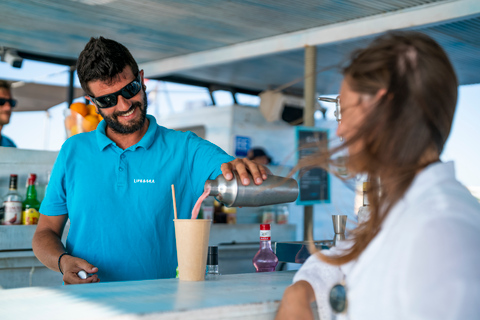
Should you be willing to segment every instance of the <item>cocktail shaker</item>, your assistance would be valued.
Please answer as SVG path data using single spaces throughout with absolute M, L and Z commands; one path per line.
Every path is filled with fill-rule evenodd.
M 228 182 L 223 175 L 219 175 L 215 180 L 207 180 L 205 184 L 205 190 L 210 187 L 210 195 L 215 197 L 215 199 L 229 207 L 253 207 L 277 204 L 291 202 L 296 200 L 298 196 L 298 182 L 294 179 L 271 175 L 260 185 L 254 184 L 252 176 L 249 173 L 250 184 L 245 187 L 242 183 L 238 173 L 234 171 L 234 178 Z

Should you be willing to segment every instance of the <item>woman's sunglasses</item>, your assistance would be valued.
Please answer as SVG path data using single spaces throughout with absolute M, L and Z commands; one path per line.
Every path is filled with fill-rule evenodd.
M 89 96 L 92 100 L 97 106 L 99 108 L 109 108 L 115 106 L 117 102 L 118 95 L 122 95 L 125 99 L 129 99 L 133 97 L 139 93 L 142 87 L 140 73 L 137 78 L 118 91 L 113 93 L 98 97 Z
M 336 104 L 336 108 L 334 114 L 336 118 L 336 119 L 339 123 L 341 120 L 341 111 L 340 102 L 340 98 L 339 94 L 336 98 L 324 97 L 319 97 L 318 100 L 321 101 L 328 102 L 332 102 Z
M 17 101 L 14 99 L 10 99 L 0 98 L 0 106 L 2 106 L 6 104 L 8 102 L 12 108 L 16 106 Z

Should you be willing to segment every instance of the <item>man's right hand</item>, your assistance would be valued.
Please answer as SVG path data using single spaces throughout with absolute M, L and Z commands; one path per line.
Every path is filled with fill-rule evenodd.
M 61 258 L 60 265 L 63 272 L 63 280 L 65 284 L 79 284 L 92 283 L 101 282 L 97 274 L 98 268 L 90 264 L 86 260 L 68 255 L 65 255 Z M 85 279 L 81 279 L 78 274 L 79 270 L 84 270 L 88 274 L 93 274 Z
M 32 248 L 38 260 L 50 269 L 54 271 L 59 271 L 58 261 L 60 254 L 66 251 L 61 239 L 64 228 L 68 218 L 66 214 L 63 215 L 51 216 L 40 214 L 40 218 L 32 240 Z M 98 282 L 100 281 L 96 274 L 99 269 L 82 259 L 68 255 L 63 255 L 60 261 L 60 268 L 64 274 L 63 278 L 64 284 L 80 284 Z M 94 275 L 82 280 L 77 274 L 81 270 Z

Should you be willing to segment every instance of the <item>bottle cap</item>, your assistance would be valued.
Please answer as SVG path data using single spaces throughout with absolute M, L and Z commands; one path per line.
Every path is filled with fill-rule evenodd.
M 363 191 L 367 192 L 370 187 L 370 182 L 366 181 L 368 182 L 363 182 Z
M 17 187 L 18 175 L 16 174 L 11 174 L 10 177 L 10 183 L 9 188 L 12 189 L 17 189 Z
M 28 180 L 28 184 L 31 185 L 35 184 L 36 178 L 36 174 L 31 173 L 29 176 Z
M 207 261 L 206 265 L 218 265 L 218 246 L 209 246 L 208 248 Z

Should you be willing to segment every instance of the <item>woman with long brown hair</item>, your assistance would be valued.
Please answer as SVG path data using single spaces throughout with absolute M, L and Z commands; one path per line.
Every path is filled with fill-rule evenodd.
M 313 319 L 310 303 L 316 300 L 320 319 L 330 319 L 333 312 L 348 319 L 480 319 L 480 204 L 456 179 L 452 162 L 442 163 L 439 158 L 450 132 L 456 105 L 458 82 L 452 66 L 445 52 L 433 39 L 421 33 L 410 31 L 397 31 L 387 33 L 377 38 L 366 48 L 354 52 L 348 66 L 343 70 L 344 78 L 339 95 L 341 118 L 336 134 L 344 139 L 343 145 L 335 150 L 324 151 L 299 163 L 299 167 L 331 167 L 331 155 L 343 148 L 348 149 L 347 168 L 351 174 L 367 174 L 371 185 L 368 191 L 370 214 L 368 219 L 350 232 L 350 238 L 336 247 L 313 254 L 294 276 L 294 284 L 286 289 L 276 319 Z

